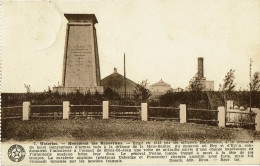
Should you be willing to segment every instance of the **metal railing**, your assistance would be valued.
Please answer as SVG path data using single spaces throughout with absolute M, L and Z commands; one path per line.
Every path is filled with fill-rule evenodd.
M 119 118 L 136 119 L 141 119 L 141 106 L 134 106 L 118 105 L 110 105 L 109 117 L 114 118 Z
M 33 118 L 62 118 L 63 112 L 63 105 L 32 105 L 30 106 L 31 110 L 31 114 L 30 117 Z
M 149 111 L 148 115 L 149 113 L 148 119 L 151 120 L 167 120 L 180 121 L 180 108 L 176 107 L 149 107 Z
M 102 105 L 70 105 L 70 115 L 72 118 L 79 117 L 97 118 L 102 118 Z
M 13 106 L 9 107 L 2 107 L 1 110 L 1 118 L 2 120 L 15 119 L 22 119 L 22 113 L 23 115 L 22 108 L 24 107 L 20 106 Z
M 231 111 L 227 111 L 226 114 L 226 120 L 227 126 L 229 125 L 233 125 L 243 127 L 247 127 L 251 126 L 251 127 L 256 125 L 255 121 L 255 117 L 257 114 L 253 112 L 245 112 Z M 233 117 L 230 115 L 234 115 Z
M 18 106 L 2 107 L 1 119 L 4 120 L 11 119 L 28 120 L 31 118 L 60 118 L 67 119 L 79 117 L 96 118 L 102 118 L 106 119 L 111 118 L 117 118 L 134 119 L 147 121 L 148 120 L 168 120 L 177 121 L 181 123 L 202 123 L 210 125 L 219 125 L 220 127 L 231 126 L 247 127 L 249 126 L 253 127 L 259 131 L 259 117 L 256 113 L 252 112 L 247 112 L 233 111 L 231 110 L 225 111 L 224 107 L 219 107 L 218 110 L 188 108 L 186 108 L 186 105 L 182 104 L 178 107 L 148 107 L 146 103 L 144 103 L 140 106 L 118 105 L 109 105 L 108 100 L 101 105 L 76 105 L 70 104 L 67 100 L 61 105 L 32 105 L 28 102 L 24 102 L 23 106 Z M 238 114 L 238 119 L 235 121 L 230 118 L 230 114 Z
M 218 110 L 202 109 L 188 108 L 187 111 L 187 121 L 189 122 L 202 123 L 206 123 L 213 124 L 217 125 L 218 121 L 218 112 L 219 112 Z

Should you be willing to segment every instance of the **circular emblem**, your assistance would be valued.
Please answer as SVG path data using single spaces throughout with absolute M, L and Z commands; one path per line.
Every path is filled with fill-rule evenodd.
M 25 156 L 26 152 L 25 154 L 25 149 L 20 145 L 15 145 L 17 144 L 13 145 L 8 149 L 8 156 L 11 161 L 15 162 L 19 162 L 23 160 Z

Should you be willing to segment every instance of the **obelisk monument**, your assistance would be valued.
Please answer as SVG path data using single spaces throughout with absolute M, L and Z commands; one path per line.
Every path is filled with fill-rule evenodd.
M 53 90 L 60 93 L 72 93 L 77 91 L 83 93 L 92 92 L 96 92 L 103 93 L 103 88 L 100 84 L 100 74 L 99 57 L 98 52 L 97 39 L 95 25 L 98 22 L 94 14 L 64 14 L 68 21 L 67 26 L 64 54 L 63 66 L 62 81 L 62 86 L 56 87 L 55 86 Z

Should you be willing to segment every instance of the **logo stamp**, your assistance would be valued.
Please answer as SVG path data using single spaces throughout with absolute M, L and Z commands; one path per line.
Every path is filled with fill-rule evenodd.
M 16 145 L 12 145 L 8 150 L 8 156 L 11 161 L 15 162 L 19 162 L 23 160 L 25 156 L 26 152 L 25 154 L 25 149 L 20 145 L 14 144 Z

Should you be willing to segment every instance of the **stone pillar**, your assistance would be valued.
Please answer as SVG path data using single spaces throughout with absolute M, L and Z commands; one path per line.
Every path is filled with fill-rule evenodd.
M 255 126 L 256 131 L 260 131 L 260 111 L 258 108 L 258 111 L 255 111 L 256 113 L 255 119 L 256 127 Z
M 70 102 L 68 101 L 63 101 L 63 119 L 69 119 L 70 113 Z
M 84 93 L 88 93 L 88 89 L 92 93 L 98 92 L 103 94 L 103 87 L 101 86 L 100 69 L 98 49 L 96 32 L 95 25 L 98 22 L 96 16 L 93 14 L 64 14 L 64 15 L 68 21 L 67 26 L 63 63 L 62 82 L 62 87 L 57 88 L 55 87 L 52 89 L 56 92 L 63 93 L 77 92 L 77 90 Z M 80 58 L 76 55 L 80 53 Z M 69 63 L 72 62 L 79 62 L 77 63 Z
M 233 109 L 234 107 L 233 103 L 235 102 L 232 100 L 228 100 L 227 103 L 227 109 Z
M 31 111 L 30 104 L 30 102 L 23 102 L 23 120 L 29 120 Z
M 187 112 L 186 108 L 186 104 L 180 104 L 180 123 L 186 123 L 187 121 L 187 117 L 186 110 Z
M 141 117 L 142 121 L 148 121 L 148 104 L 146 103 L 142 103 L 141 106 Z
M 226 125 L 226 116 L 225 107 L 218 107 L 218 117 L 219 125 L 217 126 L 221 127 L 225 127 Z
M 103 107 L 103 119 L 109 119 L 109 101 L 103 101 L 103 105 L 102 103 Z

